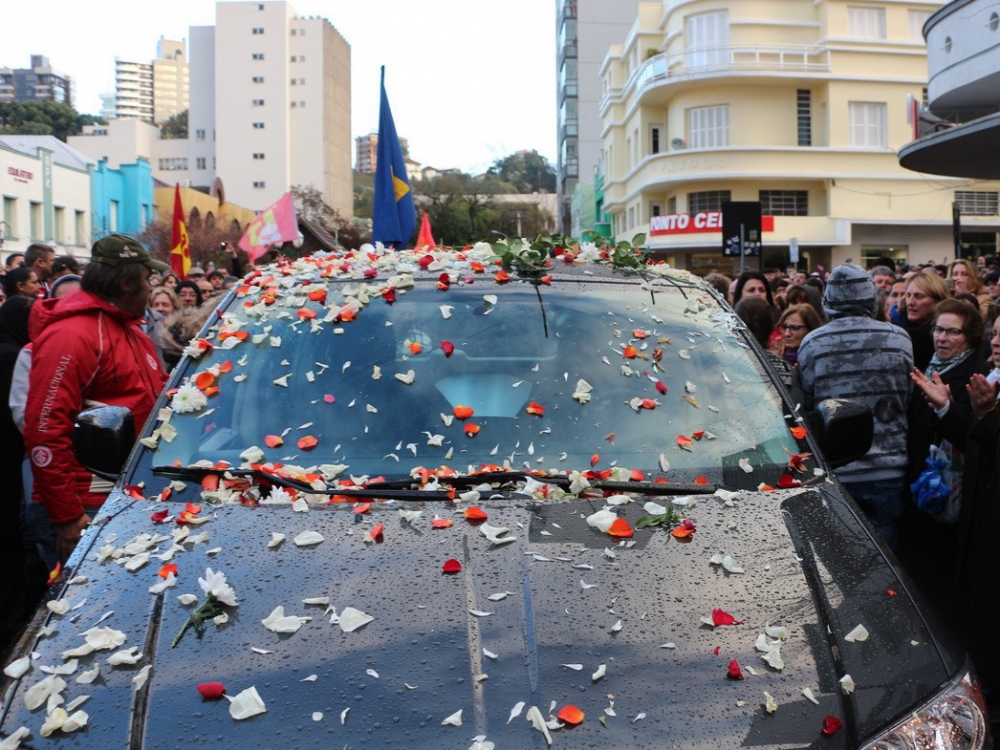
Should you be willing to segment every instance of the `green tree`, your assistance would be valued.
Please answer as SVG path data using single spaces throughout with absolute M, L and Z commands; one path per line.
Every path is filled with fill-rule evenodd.
M 210 263 L 225 270 L 229 268 L 229 256 L 221 249 L 223 241 L 235 247 L 244 231 L 232 222 L 216 222 L 190 216 L 187 222 L 188 238 L 192 265 L 203 268 Z M 169 264 L 172 245 L 172 215 L 158 217 L 156 221 L 152 222 L 136 237 L 149 248 L 152 256 Z
M 161 137 L 164 139 L 184 139 L 188 138 L 188 109 L 169 117 L 161 126 Z
M 84 125 L 105 123 L 102 119 L 92 115 L 79 113 L 67 104 L 49 101 L 0 102 L 0 134 L 52 135 L 65 142 L 69 136 L 81 133 Z
M 486 173 L 516 187 L 515 192 L 523 193 L 544 192 L 554 192 L 556 187 L 556 176 L 555 169 L 547 159 L 533 150 L 519 152 L 496 160 Z

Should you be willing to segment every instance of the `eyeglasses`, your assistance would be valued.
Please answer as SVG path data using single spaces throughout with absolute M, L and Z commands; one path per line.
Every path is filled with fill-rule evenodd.
M 938 335 L 945 336 L 949 338 L 956 338 L 962 335 L 965 332 L 961 329 L 953 328 L 943 328 L 939 326 L 934 326 L 932 330 L 933 335 L 938 336 Z
M 807 329 L 807 325 L 802 325 L 788 324 L 786 323 L 781 325 L 782 331 L 787 332 L 797 333 L 800 331 Z

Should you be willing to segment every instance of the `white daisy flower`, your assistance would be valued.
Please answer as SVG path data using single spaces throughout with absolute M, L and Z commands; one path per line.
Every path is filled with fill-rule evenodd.
M 179 387 L 171 401 L 171 408 L 177 413 L 190 413 L 199 411 L 207 406 L 207 396 L 193 385 L 188 383 Z

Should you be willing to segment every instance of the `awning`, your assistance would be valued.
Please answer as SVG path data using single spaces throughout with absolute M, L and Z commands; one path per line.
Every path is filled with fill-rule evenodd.
M 904 168 L 917 172 L 936 175 L 982 179 L 1000 179 L 1000 113 L 996 113 L 926 136 L 905 146 L 899 153 L 899 162 Z

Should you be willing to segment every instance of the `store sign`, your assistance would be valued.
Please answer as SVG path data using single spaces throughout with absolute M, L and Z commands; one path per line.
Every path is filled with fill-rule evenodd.
M 673 214 L 650 217 L 649 234 L 653 236 L 674 235 L 679 234 L 721 232 L 723 227 L 721 210 L 691 214 Z M 761 231 L 774 231 L 774 222 L 772 216 L 762 216 L 761 221 Z
M 27 183 L 34 178 L 33 172 L 12 167 L 8 167 L 7 170 L 8 175 L 12 177 L 16 182 Z

